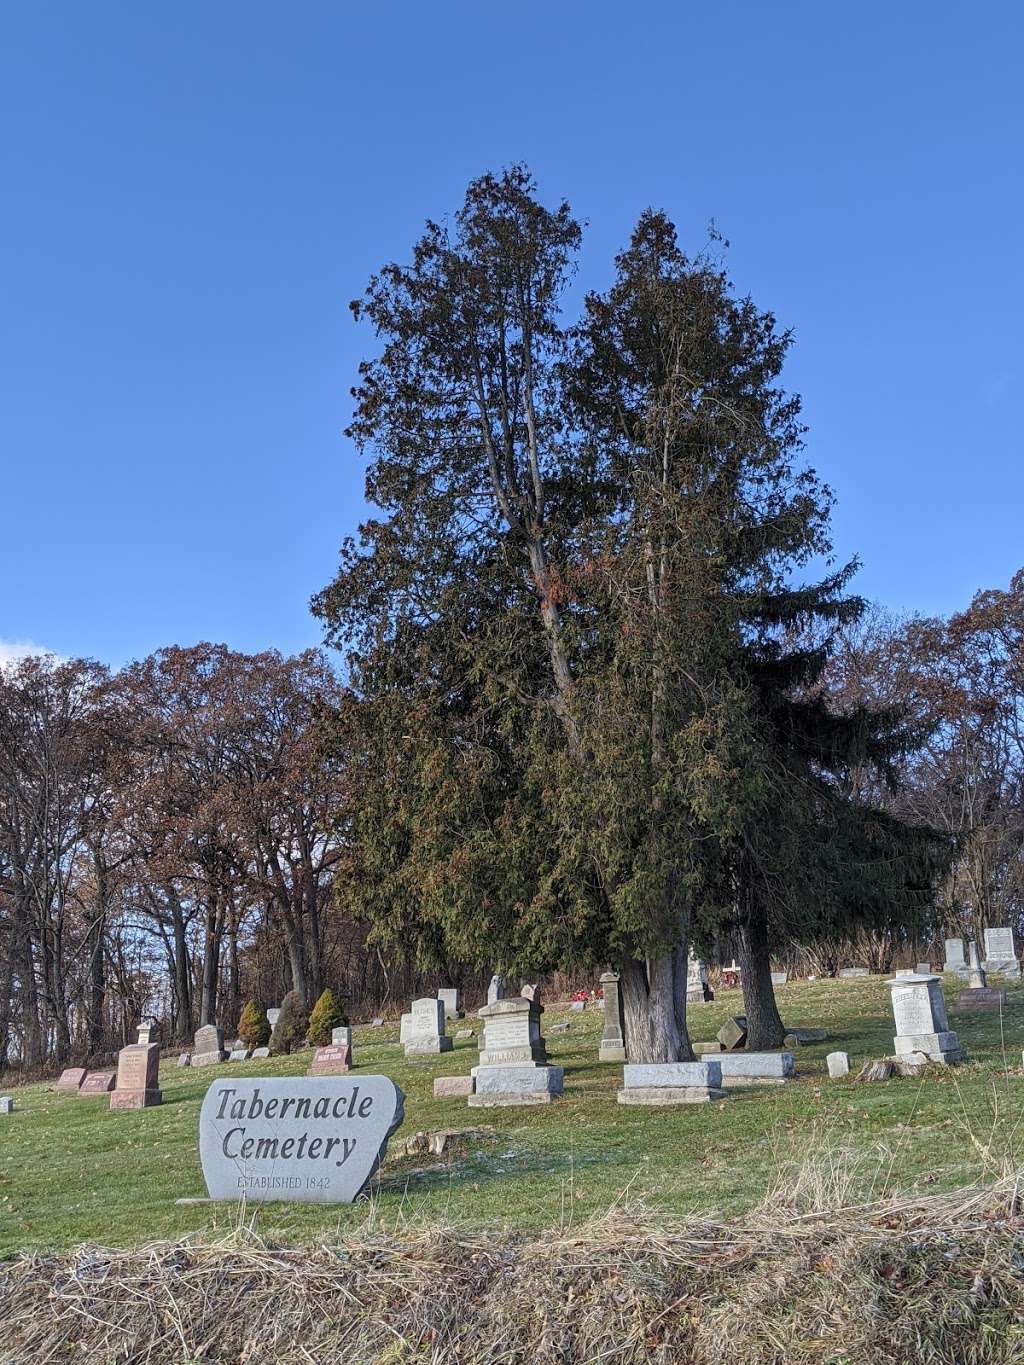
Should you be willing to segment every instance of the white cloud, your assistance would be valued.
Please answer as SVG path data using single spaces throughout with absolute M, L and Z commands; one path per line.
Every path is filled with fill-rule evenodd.
M 27 656 L 52 654 L 54 652 L 29 640 L 11 641 L 0 639 L 0 667 L 16 663 Z

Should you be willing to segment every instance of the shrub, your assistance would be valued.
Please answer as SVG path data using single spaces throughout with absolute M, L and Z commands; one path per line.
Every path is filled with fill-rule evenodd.
M 349 1024 L 343 1007 L 330 988 L 326 988 L 317 1001 L 309 1017 L 308 1039 L 317 1046 L 326 1046 L 331 1043 L 332 1029 Z
M 294 991 L 287 994 L 281 1004 L 281 1011 L 271 1035 L 270 1049 L 272 1055 L 283 1055 L 289 1053 L 293 1046 L 302 1042 L 307 1034 L 309 1019 L 306 1009 L 299 995 Z
M 250 1048 L 260 1048 L 267 1045 L 271 1036 L 271 1027 L 266 1012 L 261 1004 L 251 999 L 243 1008 L 238 1024 L 237 1037 Z

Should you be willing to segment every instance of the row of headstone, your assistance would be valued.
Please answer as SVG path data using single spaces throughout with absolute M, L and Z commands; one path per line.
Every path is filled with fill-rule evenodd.
M 999 974 L 1009 979 L 1020 979 L 1021 971 L 1016 952 L 1012 927 L 986 928 L 983 933 L 985 959 L 978 966 L 987 973 Z M 972 970 L 972 962 L 970 958 L 965 959 L 965 946 L 963 938 L 945 939 L 945 957 L 943 970 L 966 979 Z M 975 958 L 977 957 L 977 944 L 969 940 L 968 951 L 973 945 Z

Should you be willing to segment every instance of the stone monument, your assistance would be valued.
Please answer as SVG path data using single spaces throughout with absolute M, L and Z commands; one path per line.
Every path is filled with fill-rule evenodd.
M 438 990 L 437 994 L 444 1006 L 446 1019 L 461 1019 L 466 1016 L 462 1006 L 461 989 L 445 987 Z
M 476 1092 L 469 1096 L 468 1103 L 474 1107 L 545 1104 L 562 1093 L 564 1073 L 562 1068 L 547 1065 L 547 1055 L 540 1029 L 540 1018 L 543 1008 L 536 990 L 533 998 L 517 997 L 503 999 L 481 1009 L 480 1014 L 484 1021 L 484 1033 L 477 1066 L 471 1070 Z
M 224 1031 L 216 1025 L 208 1024 L 198 1029 L 194 1037 L 192 1056 L 192 1067 L 217 1064 L 227 1061 L 228 1054 L 224 1047 Z
M 507 993 L 505 978 L 500 974 L 493 974 L 487 990 L 487 1004 L 489 1005 L 505 998 Z
M 361 1194 L 383 1158 L 389 1139 L 404 1118 L 404 1094 L 388 1077 L 377 1075 L 360 1076 L 357 1081 L 334 1077 L 216 1078 L 208 1089 L 199 1117 L 199 1150 L 204 1177 L 211 1199 L 236 1201 L 242 1196 L 256 1202 L 279 1200 L 314 1203 L 352 1202 Z
M 896 1031 L 894 1046 L 897 1056 L 905 1057 L 913 1053 L 922 1053 L 931 1061 L 943 1064 L 953 1064 L 964 1060 L 965 1056 L 955 1032 L 949 1030 L 940 977 L 933 974 L 910 973 L 888 980 Z
M 453 1049 L 453 1041 L 445 1033 L 445 1012 L 443 1002 L 434 996 L 412 1001 L 408 1027 L 403 1037 L 406 1057 L 436 1055 Z
M 317 1048 L 306 1074 L 310 1076 L 346 1075 L 351 1068 L 351 1047 L 347 1044 L 333 1044 Z
M 148 1044 L 159 1040 L 159 1022 L 152 1016 L 145 1016 L 138 1025 L 137 1038 L 137 1044 Z
M 984 934 L 985 960 L 983 964 L 985 972 L 1000 974 L 1010 979 L 1019 979 L 1021 974 L 1020 965 L 1016 955 L 1012 927 L 985 928 Z
M 86 1078 L 87 1072 L 86 1068 L 68 1068 L 63 1071 L 55 1085 L 56 1091 L 64 1093 L 76 1093 Z
M 964 955 L 964 941 L 961 937 L 944 940 L 944 960 L 943 971 L 965 977 L 967 973 L 967 965 Z
M 612 972 L 606 972 L 601 976 L 600 981 L 603 991 L 603 1028 L 599 1048 L 599 1062 L 625 1063 L 626 1058 L 624 1039 L 624 1019 L 619 975 Z
M 118 1063 L 116 1085 L 110 1096 L 110 1109 L 115 1110 L 139 1109 L 159 1105 L 162 1101 L 162 1095 L 159 1089 L 159 1074 L 160 1048 L 158 1043 L 129 1045 L 121 1050 L 118 1056 Z
M 661 1106 L 704 1103 L 726 1098 L 718 1059 L 693 1062 L 626 1065 L 623 1071 L 623 1088 L 616 1093 L 617 1102 L 621 1104 Z
M 90 1095 L 109 1093 L 115 1088 L 116 1076 L 115 1071 L 97 1071 L 88 1073 L 78 1091 L 78 1095 Z

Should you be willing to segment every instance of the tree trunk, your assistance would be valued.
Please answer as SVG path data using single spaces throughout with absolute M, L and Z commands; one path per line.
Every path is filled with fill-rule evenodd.
M 694 1060 L 687 1031 L 685 1013 L 686 967 L 687 948 L 685 944 L 668 953 L 647 960 L 629 959 L 622 964 L 621 977 L 626 1054 L 630 1063 L 655 1063 Z
M 744 1002 L 747 1020 L 747 1047 L 750 1051 L 782 1047 L 785 1027 L 778 1011 L 772 982 L 766 918 L 757 906 L 752 904 L 738 934 L 738 953 Z

